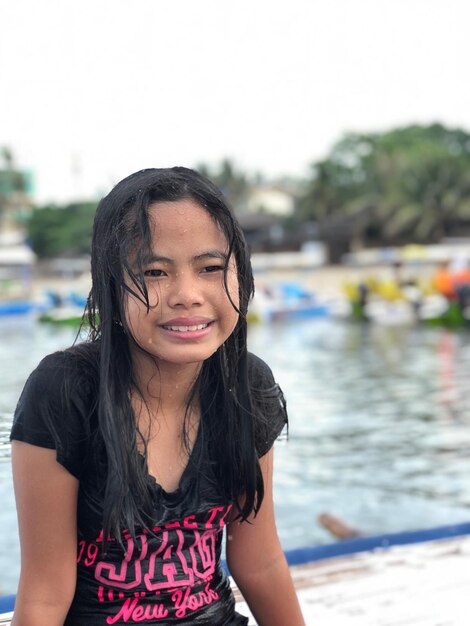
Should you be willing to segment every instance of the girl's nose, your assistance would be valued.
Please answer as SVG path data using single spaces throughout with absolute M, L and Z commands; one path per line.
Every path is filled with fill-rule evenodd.
M 179 307 L 189 308 L 195 306 L 200 306 L 204 301 L 202 286 L 198 278 L 188 271 L 189 272 L 181 272 L 177 274 L 171 284 L 168 285 L 167 302 L 170 307 Z

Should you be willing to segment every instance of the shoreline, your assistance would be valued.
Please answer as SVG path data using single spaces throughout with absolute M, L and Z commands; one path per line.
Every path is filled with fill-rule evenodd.
M 284 282 L 290 282 L 297 283 L 311 292 L 320 299 L 324 300 L 341 298 L 345 296 L 345 283 L 357 283 L 371 277 L 381 280 L 395 280 L 394 270 L 391 264 L 365 266 L 327 265 L 315 267 L 284 267 L 254 271 L 255 285 L 255 290 L 261 290 L 274 284 Z M 56 291 L 61 297 L 73 292 L 86 297 L 91 287 L 91 275 L 87 272 L 75 276 L 47 273 L 36 268 L 31 277 L 14 291 L 10 290 L 6 293 L 0 294 L 0 301 L 30 300 L 39 301 L 43 298 L 46 291 Z M 428 280 L 432 273 L 432 268 L 416 266 L 404 270 L 404 274 L 419 280 Z
M 336 265 L 329 265 L 315 268 L 279 268 L 254 272 L 255 288 L 267 284 L 286 281 L 298 282 L 318 295 L 341 295 L 344 282 L 358 280 L 363 270 Z M 31 280 L 31 290 L 34 297 L 41 296 L 45 290 L 57 290 L 61 295 L 71 291 L 78 291 L 82 294 L 86 294 L 91 286 L 91 279 L 88 273 L 77 277 L 60 276 L 41 273 L 36 273 Z

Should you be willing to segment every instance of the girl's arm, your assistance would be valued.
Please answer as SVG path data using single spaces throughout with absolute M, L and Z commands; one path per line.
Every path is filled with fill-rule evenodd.
M 77 527 L 76 517 L 77 509 L 78 480 L 56 461 L 56 451 L 12 440 L 12 464 L 21 548 L 21 572 L 12 626 L 62 626 L 73 598 L 76 583 Z
M 227 530 L 227 543 L 226 550 L 228 566 L 233 577 L 249 606 L 259 626 L 305 626 L 286 560 L 279 542 L 275 524 L 272 490 L 273 450 L 271 449 L 260 461 L 265 487 L 265 496 L 257 516 L 250 519 L 251 523 L 231 521 Z

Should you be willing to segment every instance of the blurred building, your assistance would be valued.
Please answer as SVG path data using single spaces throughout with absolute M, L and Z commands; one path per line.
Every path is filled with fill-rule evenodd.
M 306 222 L 296 225 L 294 220 L 289 219 L 294 217 L 296 197 L 295 192 L 286 186 L 273 184 L 260 184 L 250 188 L 243 206 L 239 207 L 237 211 L 237 217 L 244 232 L 248 244 L 252 252 L 290 252 L 312 249 L 318 242 L 318 232 L 317 225 L 313 222 Z
M 15 166 L 11 151 L 7 148 L 2 148 L 1 153 L 4 162 L 0 162 L 0 301 L 21 299 L 29 295 L 32 282 L 32 273 L 36 258 L 35 254 L 25 242 L 26 232 L 26 222 L 33 209 L 33 177 L 30 171 L 21 170 Z
M 19 169 L 14 166 L 13 161 L 8 151 L 4 150 L 4 162 L 3 167 L 0 167 L 0 233 L 17 232 L 23 232 L 25 223 L 30 215 L 32 211 L 33 204 L 32 200 L 34 191 L 34 181 L 32 173 L 29 171 Z
M 249 213 L 262 213 L 285 218 L 292 216 L 294 212 L 295 204 L 294 196 L 288 191 L 279 186 L 269 185 L 261 185 L 251 188 L 246 203 L 246 211 Z

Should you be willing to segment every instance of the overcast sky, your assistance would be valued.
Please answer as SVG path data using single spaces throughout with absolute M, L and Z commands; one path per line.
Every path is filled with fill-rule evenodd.
M 34 170 L 38 201 L 63 200 L 106 193 L 117 180 L 142 167 L 180 165 L 193 166 L 199 162 L 216 163 L 225 156 L 233 158 L 241 168 L 274 176 L 282 174 L 305 175 L 311 162 L 324 156 L 343 132 L 383 130 L 403 124 L 438 122 L 470 130 L 469 32 L 470 0 L 172 0 L 41 0 L 14 0 L 0 4 L 0 144 L 12 147 L 19 165 Z

